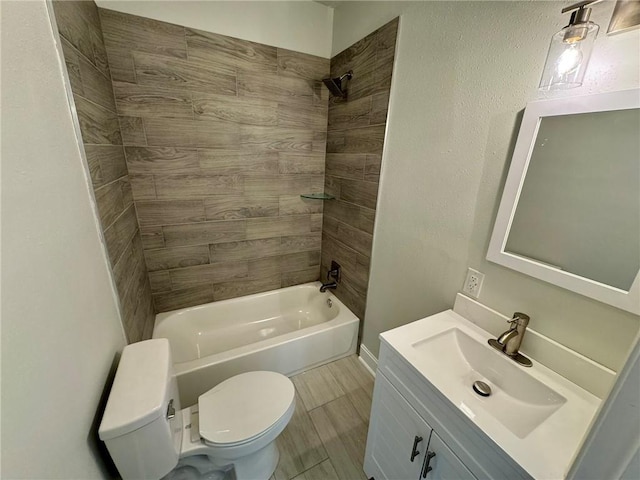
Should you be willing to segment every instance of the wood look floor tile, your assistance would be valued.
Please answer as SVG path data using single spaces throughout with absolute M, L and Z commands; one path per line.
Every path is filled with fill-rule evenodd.
M 193 246 L 155 249 L 151 250 L 147 249 L 145 252 L 146 262 L 149 272 L 200 265 L 209 263 L 209 245 L 197 245 Z
M 99 187 L 114 180 L 127 175 L 127 167 L 124 154 L 123 147 L 118 145 L 84 145 L 91 178 L 94 188 Z
M 339 480 L 338 474 L 336 472 L 330 460 L 328 459 L 315 466 L 303 473 L 293 478 L 293 480 Z
M 321 407 L 327 415 L 333 427 L 340 437 L 351 458 L 361 466 L 364 462 L 364 458 L 368 425 L 358 413 L 353 405 L 347 396 L 342 396 L 333 401 L 326 404 Z
M 209 245 L 211 263 L 246 260 L 268 257 L 278 255 L 281 251 L 281 239 L 277 238 L 272 238 L 223 243 Z
M 288 426 L 278 438 L 277 443 L 280 453 L 280 460 L 274 476 L 276 480 L 288 480 L 317 465 L 328 458 L 328 456 L 300 397 L 296 394 L 296 410 Z
M 122 140 L 118 118 L 115 113 L 78 95 L 74 95 L 74 99 L 82 136 L 83 142 L 91 144 L 99 144 L 122 145 Z
M 109 226 L 103 226 L 105 242 L 109 256 L 112 267 L 116 264 L 125 250 L 131 240 L 138 230 L 138 226 L 135 212 L 135 208 L 131 207 L 127 209 Z
M 88 61 L 83 56 L 79 56 L 78 61 L 79 71 L 82 84 L 82 95 L 91 101 L 113 112 L 117 111 L 114 99 L 113 88 L 110 79 L 103 74 L 95 65 Z
M 170 276 L 168 271 L 156 271 L 152 272 L 148 272 L 149 280 L 152 293 L 160 293 L 167 292 L 171 291 L 171 285 Z
M 190 93 L 175 88 L 173 89 L 161 88 L 155 85 L 150 86 L 133 84 L 125 82 L 113 82 L 113 88 L 118 114 L 128 116 L 147 117 L 151 116 L 193 119 L 193 112 Z
M 129 52 L 134 51 L 158 54 L 178 58 L 187 59 L 186 43 L 184 27 L 139 16 L 104 9 L 100 9 L 100 17 L 106 48 L 109 55 L 109 63 L 111 63 L 111 53 L 121 51 Z
M 217 301 L 229 299 L 247 295 L 271 291 L 281 288 L 281 282 L 280 275 L 276 274 L 264 278 L 224 282 L 213 285 L 214 295 L 214 300 Z
M 355 391 L 360 388 L 364 389 L 365 391 L 372 392 L 374 379 L 371 375 L 361 363 L 355 354 L 333 362 L 327 365 L 327 366 L 342 388 L 347 393 Z
M 118 117 L 123 145 L 147 145 L 146 134 L 144 130 L 143 119 L 140 117 L 120 116 Z
M 277 52 L 278 74 L 284 76 L 289 76 L 298 77 L 310 80 L 315 80 L 326 77 L 329 73 L 330 61 L 327 59 L 319 57 L 284 49 L 278 47 Z
M 336 379 L 331 372 L 331 370 L 325 365 L 292 377 L 293 382 L 308 411 L 312 410 L 345 394 L 345 393 Z
M 52 3 L 59 32 L 66 39 L 85 56 L 90 59 L 93 58 L 93 51 L 90 32 L 92 28 L 90 24 L 78 9 L 79 5 L 75 2 L 56 1 Z
M 346 405 L 350 405 L 346 397 L 341 397 L 333 402 L 315 409 L 310 412 L 311 419 L 321 439 L 339 479 L 346 480 L 367 480 L 362 469 L 367 426 L 361 419 L 352 406 L 343 412 L 339 411 Z
M 158 294 L 153 294 L 155 309 L 158 313 L 177 309 L 195 305 L 200 305 L 214 301 L 212 285 L 199 285 L 195 287 Z
M 348 393 L 347 396 L 357 412 L 364 421 L 368 423 L 370 419 L 371 406 L 372 402 L 372 393 L 373 381 L 370 389 L 360 387 Z
M 245 68 L 255 75 L 264 72 L 277 72 L 277 49 L 271 46 L 230 37 L 205 31 L 187 28 L 186 36 L 190 61 L 202 64 L 212 63 L 215 65 L 219 64 Z
M 319 266 L 315 266 L 303 270 L 290 272 L 283 272 L 281 276 L 281 284 L 282 288 L 301 284 L 310 282 L 314 282 L 318 280 L 320 276 Z

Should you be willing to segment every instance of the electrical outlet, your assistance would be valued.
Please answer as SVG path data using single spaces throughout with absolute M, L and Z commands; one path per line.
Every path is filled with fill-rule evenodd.
M 469 268 L 463 288 L 463 292 L 470 296 L 474 298 L 478 298 L 479 296 L 484 278 L 484 274 L 471 268 Z

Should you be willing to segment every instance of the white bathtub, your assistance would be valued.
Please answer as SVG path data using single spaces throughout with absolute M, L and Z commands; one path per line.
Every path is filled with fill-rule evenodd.
M 170 341 L 175 371 L 177 376 L 182 406 L 194 405 L 200 395 L 222 381 L 239 373 L 255 370 L 269 370 L 291 375 L 354 353 L 356 352 L 359 319 L 331 292 L 319 293 L 320 282 L 315 282 L 163 313 L 156 316 L 153 338 L 166 338 Z

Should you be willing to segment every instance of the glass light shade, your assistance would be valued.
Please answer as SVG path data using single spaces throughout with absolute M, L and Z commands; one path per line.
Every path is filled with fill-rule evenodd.
M 581 86 L 585 75 L 588 63 L 599 28 L 597 24 L 589 22 L 578 24 L 570 25 L 555 34 L 552 38 L 539 87 L 542 90 L 567 89 Z

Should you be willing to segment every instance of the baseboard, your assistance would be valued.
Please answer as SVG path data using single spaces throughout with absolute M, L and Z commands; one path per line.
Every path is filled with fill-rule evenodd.
M 368 350 L 364 344 L 360 344 L 360 352 L 359 359 L 364 365 L 371 374 L 375 378 L 378 361 L 376 357 Z

